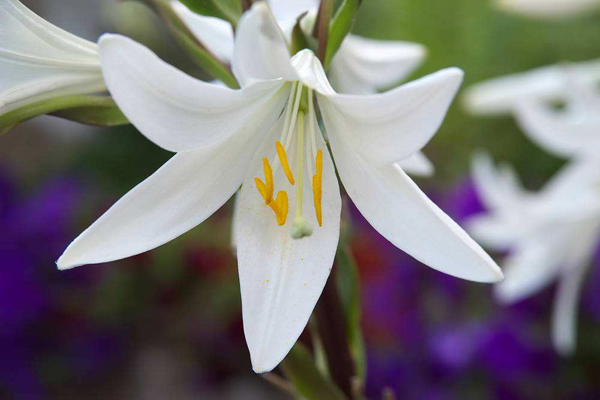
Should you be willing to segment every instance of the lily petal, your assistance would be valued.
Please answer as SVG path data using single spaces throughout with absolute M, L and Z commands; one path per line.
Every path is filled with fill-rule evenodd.
M 312 226 L 313 232 L 311 236 L 300 239 L 291 239 L 290 232 L 296 202 L 293 193 L 289 196 L 289 215 L 285 226 L 278 226 L 273 212 L 265 203 L 254 185 L 254 177 L 262 177 L 261 157 L 274 158 L 275 145 L 282 123 L 265 140 L 259 149 L 242 187 L 235 223 L 239 274 L 241 287 L 244 328 L 254 371 L 258 373 L 270 371 L 285 357 L 303 330 L 322 291 L 331 270 L 339 238 L 341 203 L 339 188 L 334 169 L 325 144 L 318 134 L 317 147 L 323 151 L 323 227 L 318 227 L 312 202 L 312 192 L 308 177 L 304 177 L 304 195 L 303 214 Z M 286 178 L 281 169 L 275 179 L 275 191 L 284 187 Z
M 102 92 L 106 91 L 97 54 L 97 48 L 95 44 L 77 37 L 47 22 L 16 0 L 0 0 L 0 116 L 24 105 L 54 97 Z
M 286 0 L 267 0 L 268 3 L 273 14 L 277 21 L 287 21 L 294 20 L 304 12 L 313 10 L 318 8 L 319 4 L 319 0 L 296 0 L 292 1 Z
M 522 100 L 536 99 L 542 102 L 565 99 L 570 89 L 569 76 L 575 76 L 583 83 L 594 84 L 600 77 L 600 60 L 594 60 L 578 63 L 564 63 L 535 69 L 485 81 L 471 86 L 464 92 L 463 103 L 468 111 L 476 115 L 500 115 L 512 113 Z
M 409 158 L 424 147 L 439 128 L 462 80 L 463 72 L 456 68 L 450 68 L 433 74 L 382 94 L 362 96 L 327 94 L 319 99 L 320 107 L 329 109 L 329 128 L 344 135 L 344 141 L 352 142 L 352 147 L 362 149 L 360 153 L 372 163 L 382 166 Z M 323 104 L 329 102 L 331 106 L 323 107 Z
M 477 192 L 479 196 L 488 209 L 495 210 L 499 209 L 502 210 L 516 206 L 522 206 L 522 200 L 525 194 L 525 191 L 520 182 L 516 172 L 511 166 L 506 164 L 496 168 L 488 154 L 478 153 L 473 157 L 472 168 L 472 174 Z
M 596 117 L 581 118 L 567 113 L 558 113 L 538 101 L 522 101 L 516 111 L 517 119 L 526 134 L 537 144 L 548 151 L 558 155 L 567 157 L 588 156 L 596 157 L 600 148 L 600 139 L 598 135 L 600 128 L 600 118 Z
M 406 78 L 411 72 L 421 64 L 426 55 L 426 48 L 420 44 L 398 41 L 375 40 L 349 34 L 344 40 L 338 52 L 332 60 L 331 69 L 332 85 L 338 92 L 352 94 L 374 94 L 380 89 L 386 89 Z
M 233 72 L 242 87 L 248 86 L 251 82 L 278 79 L 293 81 L 298 79 L 297 75 L 290 62 L 290 55 L 284 35 L 265 2 L 255 2 L 250 10 L 245 13 L 240 20 L 237 29 L 234 50 L 234 57 L 232 66 Z
M 230 63 L 233 55 L 234 34 L 231 24 L 219 18 L 209 17 L 198 14 L 192 11 L 179 1 L 175 0 L 171 2 L 171 6 L 174 10 L 196 37 L 199 40 L 205 45 L 208 50 L 221 60 Z
M 434 165 L 432 163 L 422 152 L 417 152 L 412 156 L 398 163 L 401 168 L 406 172 L 411 175 L 417 176 L 428 177 L 433 175 L 435 171 Z
M 566 356 L 570 355 L 575 351 L 576 343 L 577 310 L 582 286 L 592 258 L 593 252 L 597 244 L 598 227 L 598 223 L 587 223 L 577 232 L 579 236 L 576 243 L 572 246 L 568 255 L 567 265 L 559 282 L 553 311 L 552 322 L 552 336 L 554 345 L 557 351 L 562 355 Z
M 505 280 L 495 287 L 496 298 L 503 303 L 514 303 L 537 293 L 548 285 L 557 277 L 564 262 L 564 253 L 568 251 L 568 236 L 563 232 L 555 231 L 529 238 L 520 242 L 513 254 L 509 257 L 503 270 L 505 274 Z
M 597 0 L 496 0 L 495 2 L 498 7 L 506 11 L 515 13 L 530 17 L 539 18 L 557 18 L 574 16 L 594 9 L 600 7 L 600 2 Z
M 587 269 L 585 265 L 563 275 L 558 285 L 557 297 L 554 304 L 552 319 L 552 338 L 553 344 L 558 353 L 564 356 L 568 356 L 574 353 L 576 347 L 577 325 L 577 311 L 581 289 Z
M 337 168 L 344 187 L 359 210 L 371 225 L 389 241 L 418 260 L 435 269 L 461 278 L 484 282 L 495 282 L 502 279 L 502 273 L 496 264 L 466 232 L 432 202 L 404 172 L 396 165 L 375 166 L 360 153 L 360 148 L 353 147 L 350 142 L 345 140 L 347 132 L 338 130 L 333 118 L 331 107 L 321 107 Z
M 170 241 L 201 223 L 225 203 L 235 192 L 242 182 L 262 133 L 256 125 L 247 130 L 243 128 L 219 141 L 195 151 L 178 153 L 156 172 L 124 196 L 101 217 L 69 245 L 57 263 L 59 269 L 67 269 L 87 264 L 107 262 L 124 258 L 150 250 Z M 272 124 L 279 115 L 272 112 L 270 116 Z
M 170 151 L 188 151 L 219 142 L 228 135 L 253 124 L 264 117 L 264 110 L 284 107 L 278 103 L 283 82 L 264 82 L 253 85 L 241 90 L 233 90 L 192 78 L 161 60 L 145 46 L 119 35 L 102 35 L 99 44 L 103 71 L 109 89 L 113 97 L 123 112 L 142 134 L 158 145 Z

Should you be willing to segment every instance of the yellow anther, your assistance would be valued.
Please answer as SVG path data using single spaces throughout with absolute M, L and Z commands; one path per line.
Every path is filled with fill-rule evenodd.
M 289 209 L 289 205 L 287 192 L 283 191 L 278 192 L 278 193 L 275 201 L 269 204 L 271 208 L 275 213 L 279 226 L 283 226 L 286 222 Z
M 289 165 L 288 159 L 284 148 L 280 141 L 276 141 L 276 148 L 280 161 L 285 173 L 287 178 L 291 185 L 295 185 L 295 182 L 291 169 Z
M 316 173 L 313 177 L 313 186 L 312 184 L 313 192 L 313 198 L 316 216 L 319 226 L 323 227 L 322 226 L 322 177 L 323 169 L 322 150 L 318 150 L 316 158 Z
M 273 198 L 274 190 L 274 185 L 273 172 L 271 167 L 267 158 L 265 158 L 267 157 L 263 158 L 263 167 L 266 185 L 266 192 L 267 196 L 262 196 L 266 198 L 271 199 Z
M 264 200 L 267 205 L 271 202 L 271 198 L 269 196 L 268 192 L 267 187 L 263 181 L 259 178 L 255 178 L 255 182 L 257 189 L 260 193 Z

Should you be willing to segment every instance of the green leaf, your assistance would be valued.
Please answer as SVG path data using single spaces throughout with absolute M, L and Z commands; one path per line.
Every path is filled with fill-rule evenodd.
M 242 14 L 241 1 L 221 0 L 181 0 L 182 3 L 195 12 L 204 15 L 219 18 L 230 22 L 235 29 L 237 23 Z
M 284 373 L 301 397 L 307 400 L 321 400 L 325 399 L 332 400 L 345 400 L 346 396 L 328 379 L 321 374 L 314 363 L 312 355 L 305 346 L 297 342 L 287 356 L 280 365 Z
M 325 57 L 324 66 L 327 69 L 331 61 L 341 45 L 347 34 L 351 31 L 355 21 L 356 13 L 362 2 L 362 0 L 344 0 L 335 15 L 329 26 L 329 32 Z
M 67 96 L 45 100 L 24 106 L 0 116 L 0 133 L 5 133 L 13 126 L 24 121 L 40 115 L 49 114 L 83 123 L 100 126 L 112 126 L 121 125 L 129 123 L 128 121 L 118 108 L 111 97 L 105 96 L 81 95 L 75 96 Z
M 296 23 L 292 31 L 291 42 L 291 48 L 290 50 L 292 55 L 293 55 L 304 49 L 311 49 L 310 40 L 306 35 L 301 26 L 300 20 L 307 14 L 305 13 L 298 18 Z
M 341 244 L 336 255 L 336 264 L 338 268 L 337 277 L 337 284 L 338 290 L 345 315 L 347 332 L 351 355 L 354 360 L 358 377 L 363 383 L 366 376 L 366 357 L 363 337 L 360 322 L 361 318 L 360 299 L 360 290 L 358 269 L 349 248 Z

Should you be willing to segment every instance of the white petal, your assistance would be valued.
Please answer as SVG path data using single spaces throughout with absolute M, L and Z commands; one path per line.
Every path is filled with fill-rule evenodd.
M 503 165 L 497 169 L 488 154 L 478 153 L 473 157 L 472 168 L 472 175 L 474 179 L 475 187 L 479 196 L 487 208 L 493 210 L 500 209 L 505 210 L 514 207 L 520 207 L 524 196 L 525 192 L 514 169 L 509 165 Z
M 235 75 L 242 87 L 246 86 L 255 81 L 278 79 L 291 80 L 297 80 L 297 75 L 290 62 L 290 55 L 284 35 L 266 4 L 262 1 L 254 3 L 250 10 L 243 15 L 237 27 L 232 68 Z
M 600 117 L 594 116 L 580 118 L 567 112 L 562 113 L 554 111 L 541 102 L 535 101 L 524 101 L 519 103 L 516 113 L 517 119 L 525 133 L 537 144 L 548 151 L 558 155 L 568 157 L 589 155 L 595 157 L 600 149 Z
M 277 108 L 281 110 L 285 101 L 280 95 L 283 82 L 265 82 L 247 87 L 241 90 L 233 90 L 192 78 L 161 60 L 146 47 L 127 38 L 116 35 L 103 35 L 100 41 L 100 54 L 105 78 L 111 94 L 123 112 L 141 133 L 160 146 L 170 151 L 189 151 L 214 143 L 245 126 L 251 125 L 255 120 L 262 118 L 265 111 Z
M 502 279 L 502 273 L 492 259 L 449 217 L 435 205 L 397 165 L 375 166 L 360 153 L 360 148 L 354 148 L 346 139 L 346 132 L 337 130 L 331 118 L 329 107 L 322 107 L 323 116 L 339 174 L 346 190 L 358 209 L 374 228 L 388 240 L 396 246 L 430 267 L 457 277 L 482 282 L 494 282 Z
M 520 100 L 536 99 L 540 101 L 563 100 L 570 89 L 568 81 L 568 75 L 574 75 L 585 82 L 594 84 L 600 77 L 600 60 L 594 60 L 580 63 L 565 63 L 536 69 L 490 80 L 470 86 L 463 97 L 464 104 L 468 111 L 477 115 L 498 115 L 512 113 L 516 108 Z
M 558 352 L 563 355 L 570 355 L 575 351 L 576 334 L 577 307 L 583 282 L 597 244 L 599 229 L 598 222 L 587 221 L 578 227 L 575 233 L 579 235 L 567 253 L 566 265 L 559 283 L 553 312 L 552 331 L 553 343 Z
M 582 286 L 587 268 L 585 264 L 569 272 L 564 274 L 559 282 L 555 301 L 553 309 L 552 322 L 552 339 L 554 346 L 558 353 L 564 356 L 568 356 L 574 353 L 576 346 L 577 324 L 577 309 Z
M 421 152 L 417 152 L 412 156 L 398 163 L 401 168 L 410 175 L 427 177 L 433 175 L 435 171 L 434 166 L 430 160 Z
M 564 254 L 567 250 L 568 237 L 564 233 L 551 232 L 522 241 L 515 251 L 507 260 L 503 269 L 506 279 L 495 287 L 495 295 L 502 303 L 513 303 L 533 295 L 543 289 L 557 277 L 564 262 Z
M 267 1 L 274 16 L 278 22 L 294 20 L 304 12 L 316 9 L 319 5 L 319 0 L 267 0 Z
M 255 187 L 254 177 L 263 178 L 261 158 L 266 157 L 273 160 L 275 149 L 275 141 L 280 132 L 275 129 L 260 148 L 242 188 L 236 220 L 236 237 L 243 310 L 244 330 L 251 356 L 253 368 L 257 373 L 270 371 L 285 357 L 303 330 L 322 291 L 332 266 L 339 238 L 341 199 L 333 164 L 327 152 L 327 148 L 321 138 L 317 137 L 317 145 L 323 152 L 324 169 L 323 182 L 323 226 L 319 227 L 316 222 L 309 180 L 305 175 L 303 214 L 313 226 L 313 235 L 297 240 L 290 237 L 290 227 L 294 218 L 295 200 L 294 187 L 288 193 L 290 201 L 290 210 L 286 225 L 278 227 L 274 213 L 266 205 Z M 275 181 L 275 191 L 284 190 L 287 181 L 280 168 Z
M 426 55 L 426 48 L 419 44 L 409 42 L 376 40 L 348 34 L 331 63 L 331 78 L 333 87 L 340 93 L 357 94 L 374 94 L 380 89 L 386 89 L 398 83 L 405 78 L 416 68 L 421 64 Z
M 456 68 L 450 68 L 428 76 L 382 94 L 363 96 L 329 94 L 325 96 L 319 96 L 320 107 L 329 110 L 328 136 L 331 129 L 336 130 L 345 142 L 350 142 L 353 148 L 360 148 L 362 156 L 366 157 L 370 163 L 388 166 L 392 163 L 406 159 L 423 148 L 439 128 L 455 94 L 462 80 L 463 72 Z
M 122 259 L 157 247 L 175 238 L 193 228 L 210 216 L 228 200 L 240 186 L 247 171 L 248 166 L 260 141 L 262 133 L 255 124 L 250 130 L 241 129 L 217 142 L 198 150 L 178 153 L 154 174 L 136 187 L 121 199 L 74 241 L 70 245 L 57 262 L 59 269 L 67 269 L 86 264 L 92 264 Z M 279 115 L 273 113 L 269 117 L 274 121 Z
M 95 44 L 72 35 L 45 21 L 16 0 L 0 0 L 0 115 L 25 105 L 53 97 L 101 92 L 106 90 L 103 80 Z
M 170 2 L 173 9 L 197 38 L 205 45 L 208 50 L 221 60 L 230 63 L 233 55 L 234 39 L 234 34 L 231 24 L 221 19 L 212 17 L 207 17 L 193 12 L 178 0 Z
M 524 15 L 524 16 L 540 18 L 555 18 L 568 17 L 584 13 L 599 7 L 600 3 L 598 0 L 496 0 L 496 5 L 500 8 L 506 11 Z

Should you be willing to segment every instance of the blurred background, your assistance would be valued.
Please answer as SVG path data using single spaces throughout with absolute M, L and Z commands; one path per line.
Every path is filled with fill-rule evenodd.
M 54 263 L 67 244 L 128 190 L 151 174 L 171 156 L 130 127 L 107 129 L 88 127 L 50 117 L 40 117 L 21 125 L 0 138 L 0 399 L 284 399 L 288 397 L 252 372 L 243 335 L 236 261 L 230 247 L 231 203 L 199 227 L 152 252 L 118 262 L 58 272 Z M 349 204 L 344 214 L 350 224 L 352 250 L 361 273 L 363 326 L 368 355 L 367 394 L 379 399 L 382 387 L 391 386 L 401 399 L 600 399 L 600 250 L 583 294 L 576 356 L 560 359 L 551 348 L 549 327 L 553 286 L 535 297 L 507 308 L 494 303 L 489 286 L 464 282 L 424 267 L 385 241 Z M 430 55 L 414 77 L 455 65 L 466 71 L 465 87 L 475 82 L 562 61 L 581 61 L 600 57 L 600 12 L 558 21 L 531 20 L 501 13 L 485 0 L 365 0 L 354 31 L 373 38 L 414 41 L 426 45 Z M 445 210 L 459 221 L 482 210 L 468 174 L 472 153 L 480 148 L 516 166 L 528 187 L 538 188 L 565 162 L 542 151 L 528 141 L 510 117 L 472 118 L 463 110 L 459 96 L 439 133 L 424 151 L 436 163 L 436 176 L 417 182 Z M 182 69 L 197 74 L 149 9 L 138 3 L 109 0 L 22 0 L 24 4 L 56 25 L 94 42 L 103 31 L 118 31 L 143 42 Z

